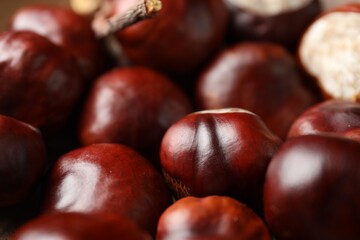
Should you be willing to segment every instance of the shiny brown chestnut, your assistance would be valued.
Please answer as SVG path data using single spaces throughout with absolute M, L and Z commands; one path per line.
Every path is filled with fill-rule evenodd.
M 129 67 L 125 68 L 118 68 L 106 73 L 96 80 L 85 103 L 85 108 L 82 114 L 79 133 L 81 140 L 84 145 L 106 142 L 109 143 L 121 143 L 132 147 L 140 152 L 150 158 L 159 154 L 160 143 L 164 133 L 174 122 L 193 111 L 190 101 L 183 91 L 166 77 L 150 69 L 143 67 Z
M 17 10 L 10 19 L 9 29 L 17 31 L 31 31 L 41 35 L 47 38 L 52 42 L 62 47 L 67 51 L 71 52 L 75 58 L 82 74 L 86 81 L 91 81 L 103 70 L 104 64 L 103 54 L 101 51 L 101 46 L 98 40 L 96 40 L 95 35 L 91 28 L 90 22 L 86 18 L 76 14 L 76 13 L 65 7 L 46 5 L 28 5 Z
M 272 240 L 269 231 L 263 221 L 249 208 L 245 205 L 231 198 L 222 196 L 209 196 L 204 198 L 188 197 L 180 199 L 164 211 L 159 220 L 156 239 L 159 240 L 175 240 L 179 239 L 196 240 L 217 240 L 221 239 L 226 240 L 238 239 L 255 240 Z
M 289 49 L 294 50 L 297 46 L 299 40 L 306 28 L 316 16 L 320 14 L 321 10 L 321 6 L 318 0 L 299 0 L 295 1 L 287 0 L 270 0 L 260 1 L 238 0 L 224 0 L 227 4 L 232 14 L 230 32 L 232 37 L 238 40 L 252 40 L 271 41 L 281 44 Z
M 305 32 L 302 38 L 298 51 L 299 59 L 304 69 L 314 80 L 325 98 L 336 99 L 342 99 L 356 101 L 360 101 L 360 85 L 358 63 L 360 60 L 360 55 L 357 50 L 360 46 L 360 41 L 357 37 L 360 32 L 358 25 L 360 21 L 360 3 L 356 4 L 344 5 L 330 10 L 321 15 L 317 20 L 313 22 Z
M 32 239 L 43 240 L 55 239 L 88 240 L 97 240 L 102 239 L 113 240 L 117 239 L 130 240 L 151 240 L 151 236 L 132 222 L 125 218 L 117 215 L 105 214 L 96 214 L 70 213 L 57 213 L 59 214 L 43 215 L 38 217 L 30 221 L 18 229 L 11 238 L 13 240 L 28 240 Z
M 125 146 L 117 144 L 95 144 L 74 150 L 62 156 L 55 164 L 51 171 L 47 189 L 44 195 L 43 213 L 66 212 L 101 213 L 110 213 L 122 215 L 137 223 L 139 226 L 153 234 L 155 233 L 157 222 L 161 214 L 171 203 L 171 196 L 161 175 L 147 160 L 133 150 Z
M 203 197 L 213 195 L 224 195 L 233 197 L 258 210 L 262 200 L 262 192 L 265 174 L 268 163 L 282 142 L 279 138 L 272 133 L 258 116 L 248 111 L 241 109 L 220 109 L 193 113 L 183 118 L 171 126 L 164 136 L 161 147 L 161 163 L 165 179 L 178 198 L 189 196 Z
M 6 207 L 12 205 L 18 204 L 31 194 L 39 180 L 41 178 L 47 164 L 45 146 L 40 132 L 35 128 L 18 120 L 5 116 L 0 115 L 0 147 L 1 151 L 0 162 L 0 207 Z
M 360 103 L 344 100 L 327 100 L 311 107 L 300 115 L 293 123 L 289 131 L 288 136 L 289 138 L 303 135 L 328 133 L 333 133 L 342 136 L 349 137 L 355 139 L 360 139 Z
M 212 54 L 221 44 L 227 29 L 229 14 L 226 7 L 222 1 L 216 0 L 162 0 L 162 8 L 158 15 L 152 19 L 140 22 L 125 29 L 117 33 L 117 37 L 125 53 L 131 61 L 139 65 L 144 65 L 166 73 L 176 75 L 188 73 L 202 66 Z M 108 1 L 112 10 L 107 16 L 110 17 L 123 14 L 136 2 L 132 0 L 117 0 L 115 1 Z
M 59 127 L 63 125 L 72 111 L 80 96 L 83 87 L 82 80 L 72 56 L 40 35 L 31 32 L 15 31 L 0 33 L 0 114 L 7 115 L 28 123 L 40 129 L 45 133 L 56 131 Z
M 277 44 L 263 42 L 259 43 L 249 43 L 241 43 L 225 50 L 206 68 L 197 81 L 196 92 L 197 103 L 201 109 L 211 109 L 231 107 L 236 107 L 243 108 L 258 114 L 272 131 L 280 137 L 285 138 L 291 124 L 295 119 L 299 115 L 306 109 L 315 103 L 315 97 L 302 84 L 302 79 L 295 62 L 293 58 L 284 48 Z
M 270 163 L 266 176 L 264 191 L 264 210 L 267 223 L 277 239 L 292 240 L 311 240 L 326 239 L 331 240 L 360 239 L 360 230 L 359 225 L 360 209 L 359 205 L 360 197 L 360 143 L 349 139 L 333 136 L 307 135 L 288 139 L 279 150 Z

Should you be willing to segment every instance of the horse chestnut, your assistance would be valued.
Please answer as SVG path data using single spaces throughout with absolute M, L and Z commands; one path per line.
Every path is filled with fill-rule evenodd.
M 34 189 L 46 166 L 46 157 L 45 146 L 40 132 L 36 129 L 29 125 L 12 118 L 0 115 L 0 147 L 1 151 L 0 162 L 0 207 L 4 207 L 17 204 L 24 200 Z
M 294 1 L 288 0 L 266 0 L 260 1 L 238 0 L 225 0 L 230 9 L 232 14 L 231 21 L 231 33 L 233 37 L 238 40 L 265 40 L 275 42 L 283 45 L 290 49 L 295 49 L 303 32 L 310 23 L 321 11 L 321 6 L 318 0 L 298 0 Z
M 264 211 L 267 223 L 277 239 L 292 240 L 313 240 L 326 239 L 331 240 L 360 239 L 359 219 L 360 215 L 360 163 L 359 159 L 360 153 L 360 143 L 349 139 L 333 136 L 307 135 L 289 139 L 285 142 L 270 162 L 266 175 L 264 190 Z
M 172 199 L 164 181 L 161 176 L 153 166 L 144 158 L 130 148 L 117 144 L 94 144 L 89 146 L 74 150 L 62 156 L 55 164 L 51 171 L 47 189 L 44 195 L 43 213 L 66 212 L 101 213 L 110 213 L 122 215 L 132 220 L 144 229 L 155 234 L 157 222 L 161 214 L 171 203 Z
M 358 64 L 360 60 L 360 55 L 357 50 L 360 46 L 360 41 L 357 37 L 360 32 L 358 25 L 360 21 L 360 4 L 355 4 L 344 5 L 326 12 L 310 25 L 303 35 L 299 48 L 299 59 L 305 71 L 312 77 L 323 94 L 325 98 L 336 99 L 343 99 L 355 101 L 360 101 L 360 84 Z
M 132 147 L 148 157 L 151 158 L 158 155 L 161 141 L 163 135 L 170 125 L 192 111 L 192 107 L 188 98 L 179 87 L 172 83 L 170 79 L 150 69 L 143 67 L 128 67 L 115 69 L 105 74 L 96 80 L 86 101 L 79 130 L 82 143 L 86 145 L 105 142 L 110 143 L 121 143 Z
M 262 192 L 265 174 L 268 163 L 282 142 L 279 138 L 272 133 L 258 116 L 248 111 L 240 109 L 223 109 L 198 112 L 188 115 L 171 126 L 164 136 L 161 147 L 161 163 L 165 177 L 169 185 L 178 197 L 193 196 L 202 197 L 212 195 L 226 195 L 236 198 L 253 207 L 257 210 L 262 201 Z
M 18 9 L 13 15 L 9 24 L 9 29 L 19 31 L 31 31 L 41 35 L 47 38 L 54 43 L 62 47 L 73 55 L 85 80 L 90 81 L 99 74 L 103 66 L 103 56 L 100 44 L 96 39 L 91 27 L 90 22 L 85 18 L 75 13 L 66 7 L 42 5 L 31 5 Z
M 117 37 L 125 53 L 131 61 L 139 65 L 144 65 L 158 70 L 164 72 L 176 75 L 188 73 L 200 67 L 220 45 L 226 32 L 228 21 L 228 12 L 223 2 L 218 0 L 162 0 L 162 9 L 155 18 L 138 23 L 127 28 L 117 33 Z M 123 15 L 135 2 L 131 0 L 118 0 L 114 1 L 104 1 L 104 4 L 110 4 L 108 16 L 109 18 L 116 15 Z
M 288 133 L 288 137 L 293 137 L 303 135 L 313 134 L 332 133 L 356 139 L 360 139 L 360 103 L 353 102 L 344 100 L 328 100 L 313 106 L 300 115 L 293 123 Z
M 204 71 L 197 82 L 196 91 L 196 96 L 198 104 L 201 109 L 211 109 L 231 107 L 236 107 L 243 108 L 258 114 L 272 131 L 280 137 L 285 138 L 291 124 L 295 119 L 299 115 L 310 106 L 315 103 L 315 98 L 302 84 L 302 79 L 293 58 L 284 48 L 277 44 L 269 43 L 240 43 L 222 52 Z
M 7 115 L 28 123 L 40 129 L 46 134 L 55 131 L 65 123 L 82 93 L 82 80 L 73 57 L 59 47 L 53 44 L 45 38 L 35 33 L 19 31 L 20 32 L 10 31 L 0 34 L 0 114 Z
M 271 240 L 271 237 L 266 226 L 260 218 L 250 209 L 243 204 L 229 197 L 215 196 L 204 197 L 206 198 L 187 197 L 179 200 L 165 210 L 160 218 L 157 231 L 157 240 L 182 239 L 192 240 L 209 239 L 235 239 L 258 240 Z
M 110 240 L 115 239 L 148 240 L 152 239 L 150 235 L 128 220 L 126 218 L 115 215 L 107 214 L 97 214 L 95 215 L 79 213 L 57 213 L 59 214 L 44 215 L 32 220 L 17 230 L 11 239 L 13 240 L 46 239 L 50 239 L 93 240 L 106 239 Z

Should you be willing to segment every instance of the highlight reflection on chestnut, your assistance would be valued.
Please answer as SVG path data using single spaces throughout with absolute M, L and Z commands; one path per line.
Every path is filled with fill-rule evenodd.
M 56 131 L 64 124 L 69 116 L 78 100 L 83 88 L 82 80 L 72 56 L 45 38 L 32 32 L 19 32 L 10 31 L 0 34 L 0 114 L 7 115 L 28 123 L 40 129 L 46 134 Z
M 171 196 L 161 176 L 155 168 L 145 159 L 133 150 L 125 146 L 117 144 L 94 144 L 89 146 L 74 150 L 64 155 L 57 161 L 51 171 L 46 193 L 44 195 L 44 213 L 65 212 L 101 213 L 109 213 L 123 215 L 138 224 L 139 226 L 153 234 L 155 233 L 157 221 L 164 209 L 170 205 L 171 201 Z
M 176 239 L 199 240 L 202 239 L 235 239 L 258 240 L 271 240 L 270 234 L 264 222 L 250 209 L 243 204 L 229 197 L 217 196 L 211 196 L 202 198 L 190 197 L 182 198 L 166 209 L 160 218 L 158 226 L 156 240 Z
M 288 137 L 294 137 L 304 135 L 329 133 L 360 140 L 360 103 L 356 103 L 348 100 L 328 100 L 311 107 L 304 112 L 294 121 L 288 133 Z
M 280 137 L 285 138 L 291 124 L 295 119 L 299 115 L 307 108 L 316 102 L 315 97 L 302 84 L 302 78 L 293 57 L 280 45 L 271 43 L 241 43 L 223 51 L 203 72 L 197 82 L 196 91 L 197 103 L 201 109 L 211 109 L 231 107 L 236 107 L 243 108 L 258 114 L 272 131 Z
M 86 145 L 94 143 L 121 143 L 132 147 L 149 158 L 156 158 L 157 162 L 161 140 L 165 132 L 174 122 L 193 111 L 190 101 L 183 91 L 165 76 L 145 67 L 128 67 L 126 68 L 117 68 L 105 74 L 96 80 L 87 99 L 83 113 L 79 131 L 82 143 Z
M 36 33 L 45 37 L 58 46 L 63 47 L 64 51 L 68 51 L 75 57 L 80 71 L 85 80 L 90 81 L 94 79 L 100 72 L 104 66 L 103 61 L 104 63 L 103 55 L 99 41 L 96 39 L 89 22 L 86 18 L 78 15 L 69 9 L 65 7 L 46 5 L 28 5 L 17 10 L 10 19 L 9 29 L 16 31 L 31 31 Z
M 330 136 L 307 135 L 289 139 L 282 146 L 272 160 L 267 171 L 264 189 L 264 209 L 266 221 L 277 239 L 298 240 L 308 240 L 329 239 L 333 240 L 354 239 L 360 239 L 360 230 L 359 226 L 360 208 L 359 204 L 360 198 L 360 142 L 340 137 Z
M 273 155 L 281 144 L 281 140 L 268 129 L 264 123 L 257 115 L 242 109 L 222 109 L 197 112 L 186 116 L 171 126 L 164 136 L 161 147 L 161 163 L 166 180 L 178 198 L 189 196 L 202 197 L 212 195 L 224 195 L 233 197 L 258 210 L 262 204 L 262 191 L 266 168 Z

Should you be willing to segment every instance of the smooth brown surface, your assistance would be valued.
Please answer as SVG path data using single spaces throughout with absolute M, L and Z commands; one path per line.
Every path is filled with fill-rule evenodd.
M 11 240 L 50 240 L 54 239 L 83 240 L 97 240 L 101 239 L 112 240 L 120 239 L 125 240 L 150 240 L 151 236 L 142 230 L 133 223 L 125 218 L 119 216 L 108 214 L 99 214 L 95 215 L 76 213 L 58 213 L 60 214 L 44 215 L 32 220 L 23 226 L 12 236 Z
M 69 9 L 70 8 L 48 5 L 30 5 L 19 9 L 12 15 L 9 25 L 9 29 L 17 31 L 24 30 L 35 32 L 47 38 L 54 43 L 64 48 L 65 51 L 69 51 L 75 58 L 79 67 L 79 70 L 87 81 L 93 80 L 100 72 L 104 65 L 104 57 L 102 53 L 100 43 L 95 37 L 90 25 L 90 20 L 78 15 Z
M 299 9 L 270 16 L 262 16 L 237 6 L 233 4 L 229 1 L 225 0 L 232 14 L 231 21 L 231 34 L 233 39 L 239 40 L 272 41 L 281 44 L 289 49 L 294 50 L 296 49 L 298 42 L 303 32 L 313 19 L 321 13 L 321 7 L 318 0 L 314 0 L 309 4 Z
M 267 172 L 264 190 L 264 210 L 267 223 L 277 239 L 288 240 L 317 240 L 321 239 L 334 240 L 351 240 L 360 239 L 360 229 L 359 225 L 360 211 L 359 203 L 360 199 L 360 143 L 349 139 L 337 137 L 309 135 L 290 139 L 286 141 L 271 161 Z
M 220 113 L 195 113 L 189 115 L 172 125 L 166 133 L 163 139 L 161 149 L 161 163 L 167 182 L 178 197 L 191 196 L 202 197 L 212 195 L 224 195 L 231 196 L 261 211 L 262 187 L 267 166 L 282 141 L 271 132 L 257 115 L 246 112 L 226 112 Z
M 360 139 L 360 103 L 356 103 L 344 100 L 328 100 L 313 106 L 300 115 L 293 123 L 289 131 L 288 137 L 294 137 L 302 135 L 332 133 L 342 136 L 347 136 L 356 139 Z
M 11 116 L 28 123 L 47 133 L 55 131 L 66 121 L 78 100 L 82 91 L 82 81 L 74 60 L 70 54 L 58 47 L 39 35 L 29 32 L 13 32 L 9 31 L 1 34 L 0 39 L 0 113 L 6 115 Z
M 315 103 L 315 99 L 311 93 L 303 87 L 301 76 L 293 58 L 284 48 L 277 44 L 269 43 L 240 43 L 223 51 L 203 72 L 197 81 L 196 92 L 197 100 L 198 104 L 201 109 L 211 109 L 231 107 L 237 107 L 244 108 L 259 115 L 271 130 L 280 137 L 285 138 L 288 130 L 291 124 L 295 119 L 299 115 L 307 108 Z
M 193 111 L 190 101 L 180 88 L 173 83 L 170 79 L 150 69 L 142 67 L 129 67 L 127 68 L 117 68 L 105 74 L 97 79 L 89 94 L 83 113 L 79 131 L 82 143 L 85 145 L 104 142 L 111 143 L 119 143 L 131 146 L 147 156 L 153 157 L 159 154 L 160 143 L 164 133 L 173 123 L 189 113 Z
M 40 132 L 36 129 L 29 125 L 9 117 L 0 115 L 0 147 L 1 151 L 0 162 L 0 207 L 5 207 L 17 204 L 27 198 L 35 188 L 44 171 L 47 164 L 46 157 L 45 146 Z
M 186 74 L 200 67 L 220 46 L 226 30 L 228 21 L 228 12 L 222 1 L 216 0 L 162 0 L 162 9 L 159 14 L 155 18 L 141 22 L 130 27 L 119 33 L 118 37 L 123 47 L 125 52 L 134 63 L 151 67 L 173 75 Z M 114 2 L 115 8 L 114 13 L 123 13 L 131 0 L 118 0 Z
M 179 200 L 164 211 L 159 221 L 157 233 L 157 240 L 220 240 L 232 240 L 236 239 L 257 240 L 270 240 L 271 238 L 269 231 L 261 219 L 250 209 L 243 204 L 229 197 L 213 196 L 203 198 L 187 197 Z
M 144 229 L 153 234 L 156 230 L 157 221 L 163 210 L 171 204 L 171 196 L 161 176 L 149 162 L 137 153 L 129 148 L 122 145 L 114 144 L 96 144 L 74 150 L 62 156 L 55 164 L 51 171 L 47 190 L 44 196 L 44 213 L 65 212 L 102 213 L 110 213 L 122 215 L 132 220 Z

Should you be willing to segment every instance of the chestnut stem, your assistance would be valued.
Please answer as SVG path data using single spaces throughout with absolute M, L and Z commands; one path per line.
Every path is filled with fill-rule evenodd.
M 127 27 L 145 19 L 151 18 L 157 14 L 161 10 L 162 6 L 161 0 L 139 0 L 139 2 L 132 8 L 126 11 L 124 14 L 108 17 L 108 13 L 112 10 L 111 2 L 105 1 L 101 8 L 95 16 L 92 25 L 93 29 L 98 37 L 104 37 L 108 35 L 119 31 Z

